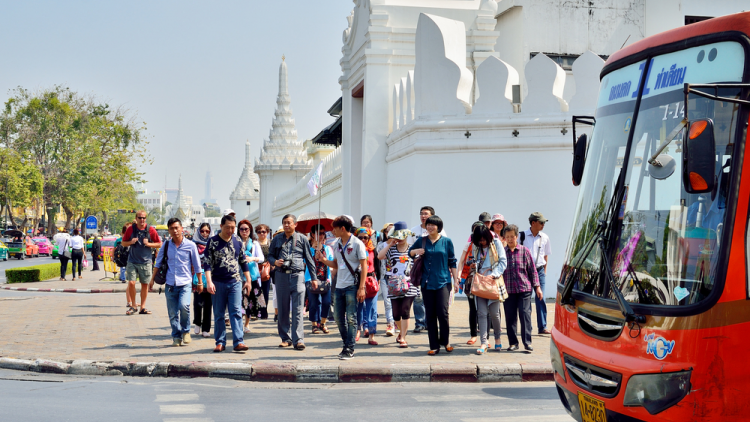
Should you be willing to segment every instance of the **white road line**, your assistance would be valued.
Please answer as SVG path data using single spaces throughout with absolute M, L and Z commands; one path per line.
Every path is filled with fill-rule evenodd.
M 200 398 L 198 394 L 161 394 L 156 396 L 155 402 L 173 402 L 192 401 L 196 401 Z
M 202 404 L 183 404 L 181 405 L 160 405 L 160 414 L 199 414 L 205 412 L 205 406 Z
M 566 413 L 555 415 L 518 416 L 515 417 L 511 416 L 503 416 L 502 421 L 515 422 L 531 421 L 540 422 L 562 422 L 570 420 L 574 420 Z M 498 418 L 494 417 L 492 418 L 470 418 L 462 419 L 462 422 L 497 422 Z
M 165 422 L 214 422 L 213 419 L 207 418 L 168 418 L 163 420 Z
M 492 395 L 436 395 L 434 396 L 413 396 L 413 400 L 414 399 L 419 402 L 450 402 L 460 400 L 503 400 L 507 398 L 503 397 L 500 397 Z

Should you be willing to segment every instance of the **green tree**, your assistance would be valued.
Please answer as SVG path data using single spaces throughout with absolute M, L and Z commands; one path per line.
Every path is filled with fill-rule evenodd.
M 146 128 L 122 108 L 113 109 L 91 97 L 84 97 L 61 85 L 34 93 L 19 87 L 14 91 L 0 116 L 0 144 L 26 155 L 35 163 L 43 178 L 43 204 L 48 213 L 61 204 L 66 215 L 66 229 L 74 220 L 77 227 L 80 217 L 101 212 L 105 214 L 125 198 L 134 197 L 133 183 L 141 181 L 142 174 L 135 170 L 138 165 L 150 163 L 143 134 Z M 52 232 L 55 219 L 50 217 L 48 230 Z
M 11 214 L 12 207 L 26 207 L 31 206 L 33 201 L 41 196 L 43 183 L 41 174 L 35 165 L 16 151 L 5 147 L 0 147 L 0 215 L 6 216 Z

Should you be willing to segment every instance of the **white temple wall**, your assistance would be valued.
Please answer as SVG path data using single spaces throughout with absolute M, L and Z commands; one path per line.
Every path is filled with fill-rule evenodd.
M 481 212 L 502 213 L 510 223 L 518 225 L 520 229 L 528 229 L 528 214 L 540 210 L 550 221 L 544 229 L 552 241 L 553 251 L 550 260 L 548 279 L 556 281 L 559 277 L 571 227 L 578 190 L 571 184 L 570 135 L 564 136 L 556 126 L 544 129 L 522 129 L 518 139 L 511 136 L 511 127 L 472 131 L 471 141 L 467 141 L 461 130 L 425 131 L 415 132 L 398 141 L 420 149 L 404 157 L 389 160 L 387 171 L 386 213 L 383 222 L 408 221 L 410 228 L 419 223 L 419 209 L 426 205 L 432 206 L 445 223 L 445 230 L 458 248 L 470 234 L 470 227 Z M 547 283 L 546 297 L 554 296 L 555 283 Z

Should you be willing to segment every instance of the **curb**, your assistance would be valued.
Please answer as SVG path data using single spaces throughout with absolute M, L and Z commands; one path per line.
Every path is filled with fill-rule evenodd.
M 39 292 L 71 293 L 121 293 L 127 291 L 123 288 L 103 289 L 60 289 L 42 288 L 20 287 L 13 287 L 4 285 L 0 285 L 0 289 L 7 290 L 16 291 Z
M 259 362 L 253 363 L 181 362 L 139 362 L 75 360 L 66 362 L 59 362 L 43 359 L 29 360 L 0 357 L 0 369 L 56 374 L 99 376 L 166 377 L 174 378 L 181 377 L 197 378 L 206 377 L 262 382 L 375 383 L 388 382 L 517 382 L 554 381 L 554 376 L 551 364 L 393 364 L 380 365 L 347 363 L 343 364 L 327 364 Z

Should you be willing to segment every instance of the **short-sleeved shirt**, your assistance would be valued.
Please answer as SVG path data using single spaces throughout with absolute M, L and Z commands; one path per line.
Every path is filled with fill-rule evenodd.
M 223 240 L 219 234 L 209 239 L 204 255 L 208 268 L 211 272 L 212 282 L 229 283 L 238 282 L 242 282 L 242 273 L 249 271 L 247 260 L 243 247 L 242 242 L 233 236 L 229 242 Z
M 551 246 L 549 237 L 543 232 L 538 232 L 537 236 L 534 237 L 530 229 L 524 232 L 524 241 L 523 246 L 529 249 L 531 253 L 537 268 L 547 264 L 545 257 L 551 255 Z
M 332 248 L 334 252 L 334 256 L 338 264 L 336 288 L 341 289 L 346 288 L 359 283 L 359 279 L 355 281 L 354 276 L 348 268 L 344 261 L 346 259 L 352 269 L 356 272 L 360 265 L 360 260 L 368 258 L 367 250 L 363 242 L 359 240 L 356 236 L 351 235 L 348 241 L 345 245 L 339 238 Z M 339 244 L 344 250 L 344 258 L 341 254 Z
M 153 226 L 148 226 L 142 230 L 138 229 L 136 223 L 128 227 L 123 237 L 123 241 L 130 241 L 135 238 L 139 238 L 137 242 L 130 246 L 128 259 L 128 263 L 141 264 L 151 263 L 152 257 L 152 248 L 144 245 L 144 241 L 148 238 L 150 243 L 161 243 L 161 239 Z
M 400 252 L 395 244 L 389 248 L 386 254 L 386 260 L 388 263 L 389 272 L 386 276 L 387 278 L 396 277 L 409 277 L 409 274 L 413 260 L 408 253 L 409 248 L 404 252 Z M 420 295 L 420 291 L 418 287 L 410 283 L 410 286 L 406 294 L 398 296 L 390 295 L 389 293 L 389 298 L 410 297 L 416 297 Z

